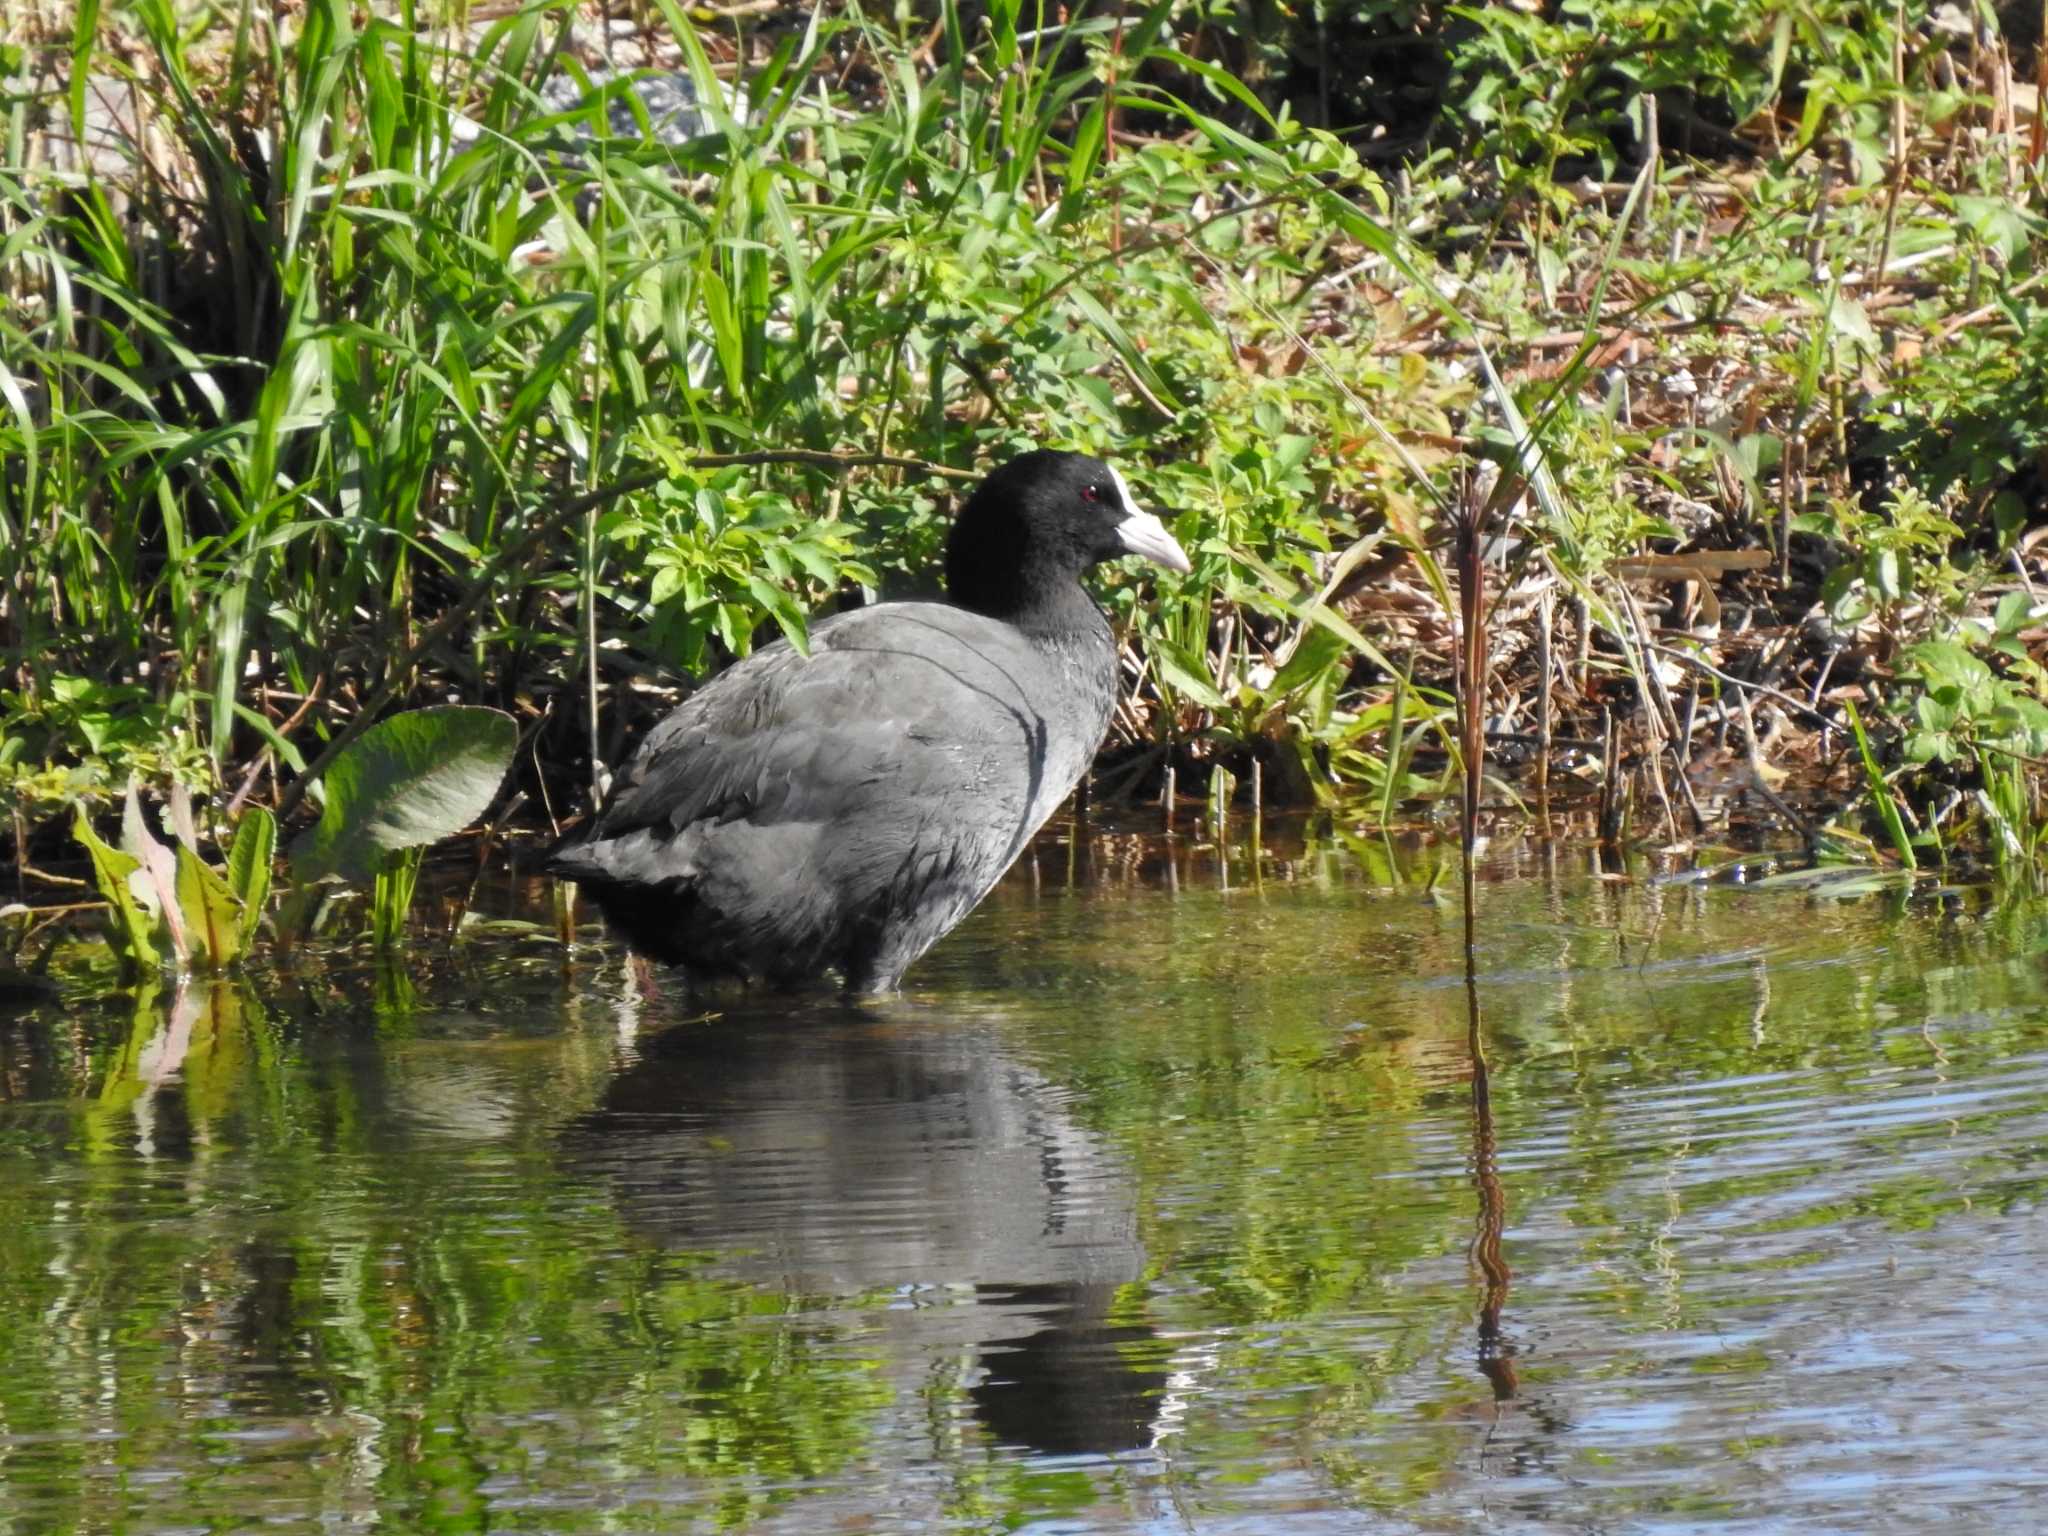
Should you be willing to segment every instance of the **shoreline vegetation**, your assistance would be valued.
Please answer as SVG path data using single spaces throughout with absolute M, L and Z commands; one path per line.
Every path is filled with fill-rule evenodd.
M 87 900 L 96 870 L 76 829 L 178 805 L 180 842 L 227 852 L 255 809 L 293 831 L 309 786 L 394 711 L 486 705 L 517 728 L 509 772 L 482 819 L 560 824 L 690 682 L 840 606 L 929 590 L 959 488 L 1024 445 L 1060 444 L 1114 460 L 1195 558 L 1188 577 L 1109 573 L 1101 589 L 1122 643 L 1124 696 L 1087 792 L 1099 814 L 1204 804 L 1211 823 L 1311 805 L 1350 825 L 1452 828 L 1471 743 L 1454 724 L 1461 650 L 1482 681 L 1486 821 L 1547 822 L 1554 803 L 1607 841 L 1684 849 L 1747 828 L 1880 871 L 1982 869 L 2032 888 L 2040 878 L 2048 736 L 2048 349 L 2039 14 L 1949 5 L 1582 4 L 1550 12 L 1380 4 L 1287 13 L 1189 3 L 1060 12 L 1030 6 L 434 7 L 60 6 L 0 4 L 0 770 L 16 901 Z M 1452 553 L 1462 527 L 1490 595 L 1468 650 Z M 362 870 L 409 903 L 418 852 Z

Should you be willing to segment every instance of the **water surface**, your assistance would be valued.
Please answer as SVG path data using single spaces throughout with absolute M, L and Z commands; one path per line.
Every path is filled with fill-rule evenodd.
M 0 1524 L 8 1532 L 448 1531 L 1088 1532 L 2021 1530 L 2043 1528 L 2041 1261 L 2048 1248 L 2048 1009 L 2039 924 L 2029 912 L 1600 878 L 1584 859 L 1529 850 L 1499 861 L 1481 895 L 1491 1115 L 1475 1115 L 1457 916 L 1414 867 L 1329 855 L 1255 887 L 1199 856 L 1068 860 L 1053 844 L 912 974 L 914 991 L 871 1009 L 759 996 L 706 1020 L 615 955 L 497 937 L 421 947 L 408 980 L 336 954 L 238 988 L 112 1001 L 73 970 L 64 1002 L 0 1023 Z

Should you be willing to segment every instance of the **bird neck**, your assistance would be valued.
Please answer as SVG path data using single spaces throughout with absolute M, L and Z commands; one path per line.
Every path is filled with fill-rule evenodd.
M 1049 580 L 1012 569 L 1009 573 L 985 572 L 975 579 L 949 583 L 949 597 L 958 606 L 998 619 L 1036 638 L 1093 635 L 1107 630 L 1104 614 L 1078 581 L 1067 575 Z
M 1093 636 L 1108 633 L 1108 623 L 1102 611 L 1078 581 L 1069 581 L 1011 620 L 1019 629 L 1036 636 Z
M 946 591 L 954 605 L 1003 621 L 1033 635 L 1088 633 L 1105 627 L 1104 617 L 1079 582 L 1078 563 L 1030 536 L 1022 519 L 1007 510 L 971 505 L 955 527 L 946 556 Z

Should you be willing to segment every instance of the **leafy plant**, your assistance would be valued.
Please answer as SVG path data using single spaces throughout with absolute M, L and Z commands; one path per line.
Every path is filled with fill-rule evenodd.
M 1973 638 L 2006 668 L 2001 672 L 1963 641 L 1924 642 L 1909 649 L 1904 657 L 1907 675 L 1920 686 L 1914 700 L 1916 726 L 1903 745 L 1909 763 L 1950 763 L 1995 752 L 2031 757 L 2048 756 L 2048 706 L 2042 703 L 2048 675 L 2019 642 L 2019 631 L 2035 617 L 2036 604 L 2025 592 L 2014 592 L 2000 602 L 1995 626 L 1988 634 L 1973 626 Z
M 289 927 L 308 906 L 315 882 L 332 877 L 372 887 L 372 932 L 381 949 L 400 942 L 424 847 L 463 829 L 489 806 L 509 766 L 518 737 L 511 718 L 495 710 L 451 706 L 404 713 L 378 723 L 343 750 L 325 772 L 322 816 L 298 841 L 291 856 L 296 884 Z M 243 811 L 222 870 L 211 867 L 200 855 L 189 806 L 180 790 L 171 799 L 176 847 L 164 845 L 149 828 L 133 784 L 127 794 L 119 847 L 99 839 L 82 805 L 75 811 L 74 834 L 91 859 L 95 883 L 109 907 L 110 942 L 125 967 L 138 973 L 165 966 L 213 973 L 225 969 L 246 953 L 263 918 L 271 883 L 276 821 L 260 806 Z
M 2018 636 L 2037 616 L 2037 605 L 2025 592 L 2014 592 L 2002 600 L 1992 626 L 1966 625 L 1962 640 L 1921 643 L 1906 652 L 1906 675 L 1917 687 L 1911 698 L 1914 724 L 1902 748 L 1906 762 L 1925 766 L 1946 765 L 1973 770 L 1976 782 L 1970 793 L 1988 832 L 1991 852 L 2000 869 L 2038 878 L 2040 855 L 2048 845 L 2048 816 L 2043 816 L 2026 766 L 2048 756 L 2048 671 L 2031 657 Z
M 684 671 L 699 671 L 705 665 L 707 644 L 715 639 L 734 657 L 751 650 L 753 629 L 764 611 L 799 649 L 805 644 L 805 614 L 792 592 L 831 592 L 845 583 L 875 586 L 875 572 L 855 555 L 854 531 L 840 520 L 807 518 L 786 493 L 751 485 L 736 468 L 703 478 L 685 477 L 656 489 L 649 511 L 601 521 L 600 535 L 619 546 L 622 561 L 650 574 L 645 600 L 652 611 L 644 644 Z
M 296 876 L 303 881 L 331 875 L 359 883 L 374 877 L 394 855 L 428 845 L 466 828 L 495 798 L 517 745 L 517 726 L 504 712 L 475 706 L 440 706 L 397 714 L 369 728 L 337 757 L 321 780 L 322 814 L 293 845 L 291 859 Z
M 1931 601 L 1937 613 L 1952 610 L 1961 592 L 1964 576 L 1949 556 L 1962 535 L 1960 527 L 1910 484 L 1896 488 L 1875 511 L 1845 497 L 1834 500 L 1826 513 L 1806 515 L 1795 521 L 1795 529 L 1832 536 L 1847 557 L 1835 566 L 1823 583 L 1821 595 L 1836 623 L 1850 626 L 1873 614 L 1889 625 L 1900 608 L 1912 600 Z
M 213 762 L 303 749 L 297 702 L 347 686 L 375 690 L 382 661 L 455 602 L 477 615 L 434 659 L 441 683 L 469 697 L 559 685 L 595 647 L 698 672 L 744 652 L 763 619 L 801 643 L 805 611 L 832 591 L 926 577 L 943 532 L 946 503 L 892 469 L 842 480 L 831 457 L 848 448 L 962 469 L 1040 439 L 1187 462 L 1187 480 L 1231 492 L 1213 517 L 1227 545 L 1294 560 L 1352 522 L 1375 468 L 1367 452 L 1334 475 L 1335 509 L 1302 505 L 1303 453 L 1265 485 L 1247 448 L 1275 429 L 1300 447 L 1319 441 L 1385 373 L 1364 348 L 1331 352 L 1337 374 L 1247 375 L 1239 348 L 1279 353 L 1331 251 L 1318 200 L 1371 233 L 1349 200 L 1377 184 L 1339 139 L 1273 116 L 1225 72 L 1178 49 L 1169 5 L 1066 25 L 1010 0 L 975 34 L 946 6 L 937 64 L 878 69 L 872 109 L 849 117 L 818 106 L 836 49 L 890 62 L 904 45 L 863 13 L 815 17 L 744 81 L 747 112 L 737 113 L 688 16 L 659 6 L 709 130 L 682 143 L 612 133 L 600 110 L 549 111 L 536 88 L 568 59 L 569 7 L 546 3 L 494 21 L 464 45 L 317 0 L 289 29 L 246 9 L 229 47 L 212 12 L 186 27 L 161 3 L 78 20 L 71 67 L 116 77 L 150 114 L 151 136 L 109 125 L 136 171 L 88 161 L 55 202 L 30 164 L 0 164 L 0 205 L 21 231 L 2 279 L 22 301 L 0 333 L 5 513 L 56 536 L 0 546 L 0 586 L 53 597 L 7 657 L 49 696 L 52 676 L 149 678 L 183 713 L 137 727 L 156 740 L 179 728 Z M 556 499 L 652 468 L 667 482 L 623 498 L 538 559 L 505 560 Z M 98 326 L 65 298 L 108 292 L 120 323 Z M 1122 146 L 1118 123 L 1195 133 Z M 173 249 L 191 256 L 147 291 L 140 275 Z M 106 749 L 71 729 L 50 763 Z M 134 196 L 134 219 L 106 217 L 112 193 Z M 1283 208 L 1271 239 L 1252 222 L 1266 204 Z M 1248 135 L 1194 103 L 1225 101 Z
M 188 812 L 178 815 L 175 847 L 164 845 L 147 825 L 133 784 L 126 795 L 120 846 L 109 846 L 96 835 L 82 805 L 75 813 L 74 834 L 90 857 L 96 885 L 110 908 L 109 937 L 116 956 L 130 972 L 143 972 L 168 964 L 182 971 L 218 972 L 232 965 L 245 953 L 261 921 L 270 878 L 269 858 L 276 827 L 268 812 L 257 806 L 245 811 L 230 847 L 225 874 L 205 864 L 197 849 Z
M 331 876 L 372 887 L 372 934 L 380 948 L 394 947 L 402 938 L 424 848 L 469 826 L 495 799 L 517 747 L 518 731 L 511 718 L 498 710 L 469 706 L 442 706 L 400 713 L 369 728 L 337 756 L 321 778 L 322 816 L 296 842 L 290 855 L 295 883 L 294 916 L 306 907 L 312 883 Z
M 1566 0 L 1554 10 L 1492 5 L 1451 8 L 1468 30 L 1453 46 L 1451 100 L 1459 118 L 1479 126 L 1479 151 L 1493 158 L 1510 184 L 1547 195 L 1561 212 L 1566 204 L 1558 173 L 1569 162 L 1586 162 L 1611 179 L 1623 143 L 1648 137 L 1639 104 L 1646 94 L 1673 108 L 1682 148 L 1709 152 L 1732 141 L 1731 131 L 1780 103 L 1797 103 L 1795 144 L 1808 145 L 1825 129 L 1835 129 L 1852 147 L 1867 181 L 1883 164 L 1888 108 L 1896 90 L 1887 27 L 1892 11 L 1855 0 L 1829 0 L 1791 8 L 1741 0 L 1692 0 L 1649 6 L 1634 0 Z
M 687 79 L 701 110 L 689 133 L 652 134 L 632 78 L 595 71 L 566 0 L 544 0 L 464 30 L 340 5 L 180 7 L 75 8 L 19 58 L 65 60 L 69 75 L 9 85 L 0 184 L 0 787 L 28 821 L 127 783 L 213 785 L 258 764 L 304 773 L 345 700 L 373 715 L 446 697 L 537 701 L 541 773 L 602 749 L 615 681 L 636 669 L 716 670 L 772 629 L 798 643 L 816 605 L 928 584 L 959 477 L 1037 441 L 1112 453 L 1197 557 L 1193 574 L 1143 588 L 1108 570 L 1103 595 L 1139 669 L 1117 745 L 1226 766 L 1288 764 L 1288 794 L 1369 797 L 1382 817 L 1435 790 L 1445 657 L 1331 609 L 1332 577 L 1362 547 L 1406 555 L 1417 593 L 1442 599 L 1433 496 L 1472 455 L 1520 456 L 1518 415 L 1537 425 L 1549 467 L 1515 535 L 1533 578 L 1563 581 L 1595 667 L 1620 646 L 1640 692 L 1648 678 L 1607 576 L 1648 542 L 1771 540 L 1798 584 L 1810 549 L 1784 523 L 1826 540 L 1836 630 L 1883 654 L 1950 631 L 2029 516 L 2043 440 L 2031 174 L 1923 6 L 1604 0 L 1438 12 L 1396 1 L 1239 14 L 1213 4 L 1080 14 L 1006 0 L 970 12 L 819 8 L 724 55 L 701 13 L 659 0 L 641 19 L 653 69 Z M 1389 32 L 1433 61 L 1421 112 L 1451 102 L 1401 161 L 1342 119 L 1349 96 L 1298 45 Z M 363 869 L 385 940 L 400 931 L 416 856 L 394 848 Z M 93 124 L 93 154 L 71 154 L 76 112 L 105 98 L 139 105 Z M 1872 746 L 1890 752 L 1902 722 L 1870 716 Z M 1685 166 L 1688 147 L 1745 163 Z
M 140 684 L 106 681 L 55 671 L 22 688 L 0 691 L 0 795 L 34 811 L 70 803 L 81 795 L 117 797 L 130 777 L 154 783 L 205 787 L 213 777 L 203 750 L 192 740 L 182 700 L 164 707 Z
M 1896 466 L 1930 498 L 1982 510 L 2002 544 L 2016 537 L 2027 522 L 2026 484 L 2048 464 L 2048 308 L 2006 282 L 1987 295 L 1998 314 L 1999 324 L 1960 328 L 1943 346 L 1925 351 L 1897 373 L 1866 414 L 1874 451 Z

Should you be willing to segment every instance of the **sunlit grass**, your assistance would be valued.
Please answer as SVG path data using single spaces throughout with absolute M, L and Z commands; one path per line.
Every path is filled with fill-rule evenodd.
M 1939 159 L 1968 97 L 1929 97 L 1897 148 L 1921 183 L 1819 181 L 1831 119 L 1754 171 L 1651 155 L 1605 187 L 1555 179 L 1609 142 L 1540 112 L 1533 92 L 1598 37 L 1494 23 L 1457 66 L 1521 57 L 1526 74 L 1464 124 L 1473 154 L 1423 147 L 1385 178 L 1344 137 L 1305 128 L 1205 52 L 1166 5 L 1065 20 L 1012 0 L 970 25 L 945 4 L 918 26 L 870 10 L 814 11 L 750 40 L 660 3 L 649 22 L 699 101 L 701 132 L 679 141 L 609 128 L 614 103 L 648 114 L 622 78 L 570 111 L 543 84 L 589 77 L 567 3 L 538 3 L 464 29 L 433 7 L 365 20 L 329 0 L 282 25 L 260 7 L 194 12 L 150 0 L 25 44 L 45 91 L 6 114 L 0 182 L 0 581 L 8 624 L 0 773 L 30 823 L 142 775 L 276 797 L 358 713 L 457 697 L 521 713 L 532 778 L 582 777 L 645 717 L 622 682 L 711 669 L 841 595 L 928 585 L 956 480 L 1045 439 L 1117 457 L 1195 555 L 1194 572 L 1138 590 L 1105 577 L 1132 659 L 1117 745 L 1193 776 L 1262 764 L 1275 791 L 1364 800 L 1382 820 L 1442 791 L 1449 598 L 1436 553 L 1443 491 L 1474 457 L 1515 458 L 1534 487 L 1498 632 L 1524 628 L 1537 584 L 1561 586 L 1592 683 L 1650 696 L 1645 647 L 1611 567 L 1657 543 L 1786 543 L 1845 500 L 1859 389 L 1882 374 L 1874 255 L 1911 274 L 1924 326 L 1984 297 L 1986 271 L 2025 265 L 2030 215 L 1994 207 L 2014 160 Z M 1813 62 L 1869 75 L 1835 126 L 1860 167 L 1886 164 L 1884 104 L 1912 92 L 1824 6 L 1765 81 L 1715 53 L 1755 109 L 1851 88 Z M 1896 554 L 1863 580 L 1968 600 L 1963 582 L 1935 583 L 1949 547 Z M 1347 574 L 1375 566 L 1438 615 L 1362 613 Z M 1971 536 L 1952 453 L 1929 466 L 1956 544 Z M 558 528 L 555 508 L 621 481 L 639 485 Z M 1932 460 L 1931 431 L 1894 409 L 1905 451 Z M 90 121 L 94 155 L 51 155 Z M 1955 368 L 1916 376 L 1972 401 Z M 1838 544 L 1897 530 L 1874 512 Z M 1497 718 L 1528 714 L 1526 672 Z M 1858 624 L 1853 591 L 1823 594 Z

